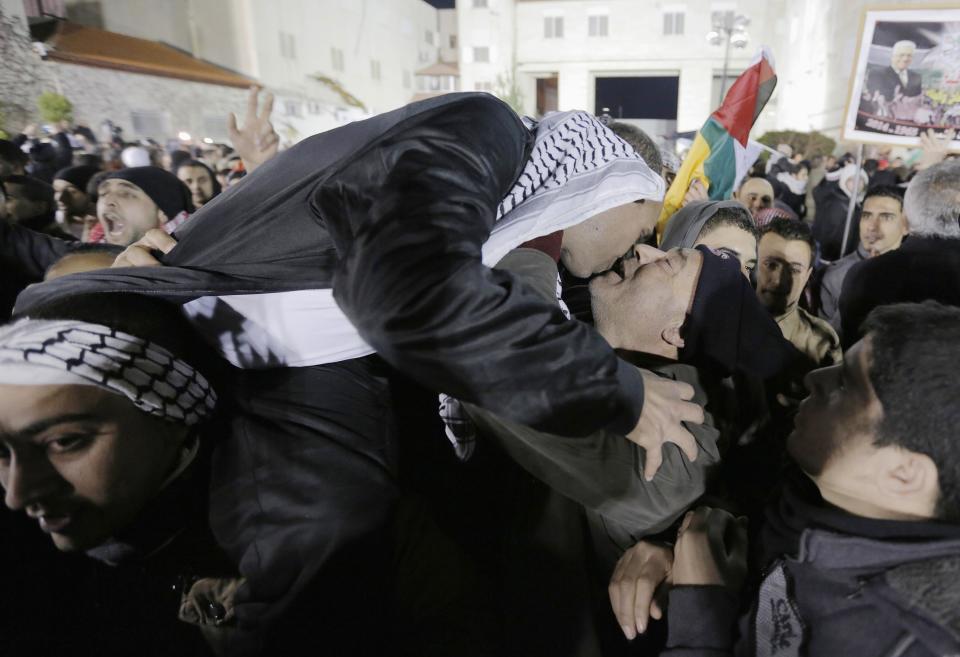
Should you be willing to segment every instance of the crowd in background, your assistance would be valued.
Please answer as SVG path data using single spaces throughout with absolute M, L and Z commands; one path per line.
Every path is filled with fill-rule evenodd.
M 488 94 L 453 94 L 324 133 L 281 152 L 270 120 L 272 98 L 261 104 L 254 88 L 242 125 L 229 116 L 231 143 L 165 148 L 152 142 L 99 141 L 88 127 L 64 125 L 42 138 L 32 126 L 0 148 L 0 346 L 0 478 L 11 513 L 4 512 L 4 561 L 18 571 L 8 584 L 19 609 L 5 617 L 12 654 L 60 654 L 83 641 L 95 654 L 566 655 L 940 655 L 960 652 L 960 450 L 956 434 L 960 314 L 960 161 L 946 152 L 951 136 L 924 135 L 922 154 L 910 163 L 881 150 L 858 166 L 855 155 L 794 152 L 786 143 L 754 165 L 729 199 L 714 199 L 698 180 L 658 235 L 661 200 L 680 163 L 641 130 L 578 111 L 525 122 Z

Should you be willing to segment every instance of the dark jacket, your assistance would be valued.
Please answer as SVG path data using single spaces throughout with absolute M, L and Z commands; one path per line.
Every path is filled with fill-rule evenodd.
M 903 242 L 900 248 L 877 257 L 865 260 L 853 266 L 844 280 L 839 302 L 844 346 L 850 346 L 860 338 L 860 327 L 871 310 L 881 305 L 935 300 L 943 304 L 960 306 L 960 239 L 912 236 Z
M 838 183 L 824 179 L 814 190 L 814 198 L 816 206 L 816 212 L 812 228 L 813 235 L 820 246 L 820 254 L 823 259 L 831 262 L 839 259 L 854 250 L 859 240 L 859 227 L 860 205 L 856 205 L 850 224 L 850 231 L 845 245 L 841 248 L 850 199 L 840 188 Z
M 884 97 L 887 102 L 893 101 L 898 87 L 900 94 L 906 97 L 919 96 L 922 92 L 922 79 L 919 73 L 907 69 L 907 82 L 905 86 L 898 74 L 891 66 L 871 70 L 868 75 L 867 88 L 870 92 L 879 91 Z
M 159 268 L 112 269 L 70 276 L 29 290 L 18 303 L 19 309 L 82 291 L 139 291 L 182 302 L 201 296 L 333 288 L 336 301 L 364 339 L 390 364 L 433 388 L 498 411 L 517 422 L 567 435 L 586 435 L 603 427 L 626 434 L 635 426 L 642 407 L 642 380 L 634 368 L 620 364 L 610 347 L 588 326 L 566 321 L 555 305 L 546 304 L 503 272 L 495 272 L 481 264 L 481 247 L 493 227 L 497 206 L 523 170 L 532 136 L 509 107 L 487 94 L 448 94 L 309 138 L 258 168 L 244 184 L 228 190 L 203 207 L 176 233 L 179 243 Z
M 798 474 L 788 485 L 778 507 L 771 511 L 762 539 L 764 578 L 750 611 L 741 621 L 738 639 L 734 631 L 738 606 L 736 598 L 720 587 L 698 586 L 676 587 L 670 594 L 669 614 L 670 636 L 664 656 L 677 657 L 736 655 L 858 655 L 916 657 L 956 654 L 960 646 L 960 526 L 931 522 L 873 520 L 854 516 L 824 502 L 810 480 Z
M 497 538 L 480 560 L 492 573 L 499 590 L 504 642 L 510 655 L 565 657 L 627 656 L 656 645 L 656 637 L 646 636 L 632 643 L 626 641 L 611 609 L 607 586 L 619 557 L 642 538 L 657 534 L 670 535 L 669 529 L 704 492 L 719 464 L 718 433 L 709 412 L 703 425 L 689 426 L 700 450 L 696 461 L 690 462 L 675 444 L 663 446 L 663 463 L 652 482 L 643 478 L 645 451 L 622 436 L 604 432 L 577 439 L 537 432 L 470 405 L 469 412 L 478 429 L 478 455 L 487 457 L 480 495 L 492 518 L 483 532 Z M 665 377 L 694 385 L 696 403 L 707 403 L 701 375 L 691 366 L 650 359 L 645 366 Z M 480 523 L 481 514 L 473 514 L 470 519 Z
M 72 239 L 64 239 L 31 230 L 23 226 L 0 221 L 0 321 L 8 320 L 18 294 L 30 284 L 42 281 L 46 270 L 58 260 L 78 247 L 80 243 Z
M 827 320 L 839 335 L 841 331 L 841 320 L 839 306 L 839 300 L 844 280 L 852 267 L 867 258 L 867 253 L 859 243 L 857 249 L 852 253 L 829 265 L 823 274 L 820 286 L 820 306 L 818 314 L 823 319 Z

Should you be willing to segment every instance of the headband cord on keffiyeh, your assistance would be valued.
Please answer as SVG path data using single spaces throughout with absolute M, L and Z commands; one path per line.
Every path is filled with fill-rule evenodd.
M 0 383 L 20 385 L 67 384 L 92 385 L 127 398 L 140 410 L 169 421 L 192 427 L 212 415 L 216 402 L 216 394 L 205 377 L 190 365 L 172 355 L 167 349 L 153 342 L 101 325 L 72 320 L 44 320 L 25 318 L 0 328 Z

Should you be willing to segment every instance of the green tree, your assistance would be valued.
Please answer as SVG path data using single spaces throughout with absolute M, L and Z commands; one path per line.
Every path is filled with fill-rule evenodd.
M 787 130 L 767 132 L 756 141 L 775 149 L 780 144 L 785 143 L 790 145 L 796 153 L 802 153 L 805 158 L 817 156 L 823 156 L 831 154 L 836 147 L 836 141 L 816 131 L 804 132 Z
M 73 107 L 71 102 L 64 96 L 53 92 L 44 92 L 37 97 L 37 104 L 42 120 L 49 123 L 57 123 L 63 120 L 71 121 L 73 117 Z

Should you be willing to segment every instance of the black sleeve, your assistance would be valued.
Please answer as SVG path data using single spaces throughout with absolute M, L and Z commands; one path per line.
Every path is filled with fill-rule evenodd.
M 363 337 L 387 362 L 431 388 L 479 405 L 517 422 L 563 435 L 586 435 L 603 427 L 625 434 L 636 425 L 642 406 L 642 379 L 636 368 L 618 361 L 609 345 L 590 327 L 566 320 L 555 304 L 547 303 L 508 274 L 489 269 L 481 263 L 481 249 L 493 226 L 497 206 L 523 168 L 529 135 L 510 108 L 495 100 L 473 98 L 470 102 L 450 105 L 409 125 L 401 124 L 317 187 L 312 203 L 334 238 L 341 260 L 334 282 L 334 297 Z
M 723 586 L 677 586 L 670 590 L 668 608 L 668 638 L 666 648 L 660 653 L 662 657 L 732 657 L 734 653 L 735 632 L 738 609 L 738 599 Z
M 31 230 L 15 224 L 11 225 L 0 221 L 0 269 L 17 275 L 32 282 L 41 282 L 47 269 L 64 255 L 73 249 L 77 243 L 64 240 Z

